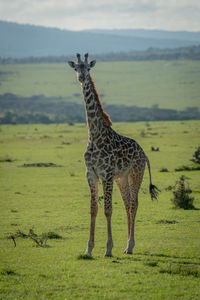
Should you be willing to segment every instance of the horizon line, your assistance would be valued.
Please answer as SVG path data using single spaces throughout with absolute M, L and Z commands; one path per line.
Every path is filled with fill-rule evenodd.
M 179 30 L 173 29 L 175 30 L 171 30 L 159 28 L 148 28 L 142 27 L 144 28 L 139 27 L 131 28 L 130 27 L 124 28 L 119 27 L 105 28 L 96 28 L 94 27 L 76 30 L 53 26 L 44 25 L 29 23 L 22 22 L 16 21 L 12 21 L 8 20 L 0 19 L 0 22 L 5 22 L 10 23 L 27 26 L 40 27 L 52 29 L 55 29 L 63 31 L 79 32 L 95 30 L 102 30 L 106 31 L 119 30 L 140 30 L 151 31 L 155 31 L 174 32 L 183 32 L 196 33 L 200 33 L 200 31 L 193 31 L 185 29 Z

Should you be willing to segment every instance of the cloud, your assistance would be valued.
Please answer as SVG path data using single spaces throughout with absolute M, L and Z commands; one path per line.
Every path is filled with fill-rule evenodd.
M 200 30 L 200 0 L 183 0 L 179 1 L 169 0 L 97 0 L 69 0 L 67 1 L 59 0 L 0 0 L 0 19 L 25 23 L 78 30 L 90 28 L 139 28 L 179 30 Z

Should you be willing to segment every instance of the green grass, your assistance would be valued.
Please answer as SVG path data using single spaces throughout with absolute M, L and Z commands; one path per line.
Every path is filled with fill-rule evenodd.
M 200 121 L 189 122 L 121 123 L 114 124 L 114 129 L 120 133 L 136 139 L 147 153 L 151 163 L 153 182 L 162 190 L 158 203 L 152 203 L 148 191 L 149 178 L 146 170 L 140 193 L 135 235 L 136 243 L 133 256 L 123 255 L 127 240 L 126 214 L 118 189 L 114 185 L 113 198 L 113 213 L 112 222 L 114 245 L 112 258 L 104 258 L 106 239 L 106 226 L 102 200 L 99 205 L 96 228 L 96 242 L 92 259 L 88 259 L 84 254 L 89 234 L 89 192 L 85 176 L 85 167 L 82 156 L 87 144 L 87 126 L 79 123 L 74 126 L 62 125 L 32 125 L 0 126 L 0 133 L 0 295 L 0 299 L 170 299 L 199 299 L 200 295 L 199 281 L 200 269 L 199 234 L 199 220 L 200 198 L 199 171 L 174 172 L 175 168 L 190 164 L 190 160 L 199 143 Z M 174 185 L 182 173 L 189 178 L 190 187 L 193 191 L 195 210 L 173 209 L 171 202 L 172 192 L 168 187 Z M 46 234 L 55 237 L 47 240 L 46 247 L 39 247 L 30 239 L 16 238 L 16 245 L 7 237 L 19 231 L 28 233 L 31 228 L 39 236 Z M 24 164 L 35 164 L 37 163 L 54 163 L 60 167 L 24 167 Z M 152 146 L 160 148 L 158 152 L 151 151 Z M 101 183 L 99 189 L 99 196 L 103 196 Z M 169 172 L 159 172 L 166 167 Z M 140 135 L 143 130 L 146 135 Z
M 103 94 L 102 101 L 109 104 L 126 105 L 130 106 L 135 105 L 145 107 L 150 107 L 155 104 L 159 104 L 161 108 L 179 109 L 184 109 L 189 106 L 192 107 L 196 106 L 200 107 L 199 97 L 200 91 L 200 61 L 154 61 L 152 62 L 110 62 L 108 63 L 98 62 L 92 72 L 99 94 Z M 43 94 L 50 97 L 57 96 L 67 97 L 66 101 L 74 101 L 82 103 L 82 96 L 77 98 L 74 94 L 81 93 L 81 90 L 77 82 L 75 73 L 64 61 L 63 64 L 34 64 L 0 65 L 0 69 L 1 94 L 7 93 L 11 93 L 24 96 L 29 96 Z

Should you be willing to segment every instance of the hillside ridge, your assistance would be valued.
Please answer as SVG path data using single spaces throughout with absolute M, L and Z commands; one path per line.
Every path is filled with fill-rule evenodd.
M 150 48 L 154 48 L 163 49 L 167 48 L 172 49 L 179 47 L 186 47 L 200 44 L 200 32 L 171 32 L 148 30 L 136 30 L 132 29 L 122 30 L 96 30 L 72 31 L 55 28 L 15 23 L 14 22 L 0 21 L 0 57 L 12 57 L 16 58 L 31 57 L 71 55 L 77 52 L 89 52 L 93 54 L 98 54 L 115 52 L 144 51 Z

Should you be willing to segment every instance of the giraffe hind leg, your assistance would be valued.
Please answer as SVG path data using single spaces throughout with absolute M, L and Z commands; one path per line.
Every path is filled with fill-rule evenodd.
M 128 254 L 132 254 L 133 253 L 133 249 L 135 245 L 134 233 L 135 227 L 135 221 L 138 205 L 138 194 L 142 181 L 143 175 L 143 171 L 141 172 L 137 172 L 136 170 L 132 170 L 129 174 L 128 176 L 128 180 L 130 195 L 130 204 L 129 208 L 130 220 L 130 233 L 127 246 L 124 253 Z
M 124 253 L 128 253 L 128 247 L 130 238 L 131 226 L 131 217 L 130 210 L 131 196 L 129 184 L 128 179 L 128 175 L 124 176 L 120 176 L 122 177 L 116 179 L 116 182 L 120 190 L 121 195 L 123 200 L 126 211 L 127 216 L 128 234 L 128 240 L 127 247 L 124 251 Z

